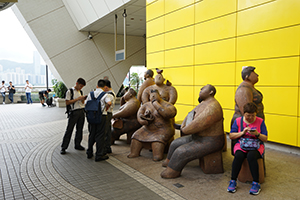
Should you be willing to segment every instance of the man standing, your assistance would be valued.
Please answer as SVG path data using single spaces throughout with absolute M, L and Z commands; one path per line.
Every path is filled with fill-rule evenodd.
M 26 80 L 25 91 L 26 92 L 27 104 L 31 103 L 32 105 L 31 92 L 32 88 L 33 88 L 32 84 L 29 83 L 29 80 Z
M 81 89 L 86 85 L 85 79 L 79 78 L 76 83 L 74 87 L 69 89 L 66 93 L 66 106 L 70 105 L 70 113 L 68 116 L 68 124 L 64 135 L 60 153 L 62 154 L 66 154 L 66 149 L 67 149 L 70 142 L 73 130 L 75 125 L 76 125 L 75 141 L 75 149 L 78 150 L 84 150 L 85 148 L 81 146 L 81 143 L 83 135 L 83 128 L 85 119 L 84 102 L 87 96 L 83 96 Z
M 5 96 L 6 88 L 4 84 L 5 84 L 5 82 L 3 79 L 2 84 L 0 88 L 0 91 L 3 98 L 3 104 L 5 104 Z
M 43 90 L 39 92 L 39 96 L 40 102 L 44 108 L 46 105 L 44 103 L 45 99 L 44 101 L 44 98 L 48 99 L 48 93 L 51 92 L 51 89 L 47 89 L 49 90 Z
M 96 153 L 95 160 L 96 162 L 108 159 L 109 158 L 106 154 L 105 147 L 105 122 L 106 116 L 102 114 L 102 117 L 100 122 L 96 124 L 93 124 L 89 123 L 88 126 L 89 133 L 88 144 L 88 148 L 86 152 L 87 154 L 87 158 L 89 159 L 93 157 L 93 146 L 96 141 Z M 102 113 L 108 109 L 112 103 L 107 94 L 104 94 L 102 98 L 100 100 Z M 100 79 L 97 84 L 97 88 L 94 92 L 94 98 L 97 98 L 103 91 L 104 93 L 104 88 L 106 83 L 104 79 Z M 85 103 L 87 103 L 87 101 L 91 100 L 91 93 L 89 93 Z
M 12 81 L 9 82 L 10 85 L 8 87 L 9 92 L 9 96 L 8 97 L 12 104 L 13 102 L 13 96 L 15 92 L 15 88 L 12 84 Z
M 106 153 L 112 153 L 111 146 L 111 122 L 113 109 L 115 104 L 116 96 L 112 88 L 111 87 L 111 82 L 109 80 L 105 80 L 106 82 L 105 91 L 110 99 L 111 101 L 111 105 L 107 111 L 107 115 L 105 127 L 105 147 Z

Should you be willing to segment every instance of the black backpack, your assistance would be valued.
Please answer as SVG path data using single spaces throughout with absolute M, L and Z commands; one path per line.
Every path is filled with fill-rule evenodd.
M 101 92 L 97 98 L 95 98 L 94 93 L 93 91 L 90 92 L 91 100 L 86 101 L 85 112 L 86 110 L 86 115 L 88 123 L 93 124 L 99 124 L 101 123 L 102 113 L 101 105 L 101 101 L 100 101 L 102 97 L 106 94 L 105 92 Z
M 71 106 L 72 105 L 74 109 L 74 103 L 72 104 L 66 105 L 66 110 L 65 114 L 67 114 L 67 118 L 69 118 L 72 113 L 73 110 Z M 71 96 L 70 100 L 73 100 L 74 96 L 74 92 L 72 88 L 69 88 L 70 92 L 71 92 Z M 83 92 L 80 90 L 81 95 L 83 95 Z

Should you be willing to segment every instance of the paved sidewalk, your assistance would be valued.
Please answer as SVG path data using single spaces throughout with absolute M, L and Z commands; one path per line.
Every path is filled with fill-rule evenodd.
M 129 145 L 127 145 L 125 136 L 112 147 L 113 152 L 108 160 L 95 163 L 93 159 L 87 159 L 84 151 L 78 151 L 73 148 L 74 144 L 72 140 L 65 156 L 59 153 L 62 139 L 67 121 L 64 108 L 45 108 L 38 104 L 7 104 L 0 106 L 0 199 L 225 199 L 300 199 L 300 194 L 298 190 L 300 186 L 300 152 L 299 148 L 290 148 L 280 145 L 267 144 L 266 157 L 266 170 L 267 174 L 261 192 L 258 196 L 252 196 L 248 194 L 250 187 L 248 183 L 238 183 L 238 191 L 234 194 L 227 193 L 226 190 L 230 176 L 231 164 L 233 158 L 230 154 L 228 140 L 228 151 L 223 153 L 224 173 L 210 175 L 202 173 L 197 160 L 190 162 L 184 169 L 180 178 L 168 180 L 160 178 L 160 174 L 163 169 L 160 162 L 152 162 L 152 153 L 147 150 L 142 150 L 140 157 L 132 159 L 125 157 L 129 152 Z M 85 125 L 83 146 L 87 147 L 87 125 Z M 173 186 L 177 184 L 183 185 L 180 188 Z

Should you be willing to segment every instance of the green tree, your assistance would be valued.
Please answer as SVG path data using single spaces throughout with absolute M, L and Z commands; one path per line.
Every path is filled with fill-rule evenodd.
M 139 90 L 140 78 L 138 74 L 139 73 L 134 72 L 132 74 L 131 72 L 130 79 L 130 85 L 134 86 L 137 91 Z
M 57 79 L 52 79 L 52 83 L 53 85 L 54 91 L 59 98 L 65 98 L 66 91 L 68 90 L 68 89 L 62 81 L 57 81 Z

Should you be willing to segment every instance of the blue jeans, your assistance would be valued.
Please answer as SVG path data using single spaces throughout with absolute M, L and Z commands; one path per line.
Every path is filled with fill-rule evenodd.
M 32 93 L 26 93 L 27 103 L 27 104 L 32 103 L 31 94 Z
M 3 102 L 5 102 L 5 92 L 1 92 L 1 94 L 3 98 Z
M 14 93 L 9 93 L 8 97 L 11 102 L 13 103 L 13 97 Z

